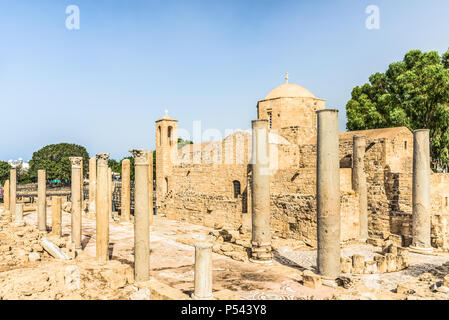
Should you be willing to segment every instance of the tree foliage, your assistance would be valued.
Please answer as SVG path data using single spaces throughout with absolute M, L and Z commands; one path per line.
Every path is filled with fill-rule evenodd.
M 46 170 L 47 179 L 51 180 L 55 179 L 63 181 L 70 181 L 71 175 L 71 163 L 69 159 L 71 157 L 83 157 L 83 175 L 86 176 L 88 172 L 89 155 L 84 147 L 79 145 L 66 143 L 60 143 L 58 144 L 48 145 L 33 153 L 32 159 L 30 161 L 29 177 L 34 181 L 37 181 L 37 170 Z
M 347 123 L 347 130 L 359 130 L 392 127 L 405 126 L 411 130 L 422 129 L 430 129 L 431 155 L 433 160 L 449 167 L 449 154 L 448 150 L 449 142 L 449 50 L 441 56 L 436 51 L 424 52 L 417 50 L 412 50 L 405 55 L 403 61 L 392 63 L 385 73 L 375 73 L 369 77 L 369 83 L 355 87 L 352 91 L 352 98 L 348 102 L 346 107 Z
M 0 182 L 3 187 L 4 182 L 8 179 L 9 179 L 10 171 L 11 167 L 7 162 L 1 161 L 0 162 Z
M 193 144 L 193 142 L 189 140 L 185 140 L 181 138 L 178 138 L 178 149 L 180 149 L 186 145 L 189 144 Z

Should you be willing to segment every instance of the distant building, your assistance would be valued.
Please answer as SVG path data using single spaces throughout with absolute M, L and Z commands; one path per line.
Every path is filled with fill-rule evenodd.
M 8 163 L 12 168 L 22 168 L 23 171 L 28 171 L 30 167 L 29 162 L 24 162 L 22 158 L 18 158 L 18 160 L 9 160 Z

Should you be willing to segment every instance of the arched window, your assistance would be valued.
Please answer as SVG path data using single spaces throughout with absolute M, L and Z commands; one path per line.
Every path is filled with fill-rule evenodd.
M 162 138 L 161 132 L 161 128 L 162 127 L 158 126 L 158 131 L 159 139 L 158 143 L 160 147 L 161 146 Z
M 168 177 L 165 177 L 165 193 L 167 194 L 169 190 Z
M 167 135 L 169 143 L 169 145 L 172 145 L 172 141 L 171 137 L 172 135 L 172 128 L 170 125 L 168 128 Z
M 241 186 L 239 181 L 235 180 L 233 181 L 234 197 L 234 198 L 238 198 L 241 192 Z

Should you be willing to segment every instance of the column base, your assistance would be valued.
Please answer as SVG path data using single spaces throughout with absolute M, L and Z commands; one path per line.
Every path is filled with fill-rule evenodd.
M 25 226 L 25 222 L 21 221 L 17 222 L 14 222 L 14 226 L 19 227 Z
M 338 287 L 338 285 L 336 281 L 336 277 L 335 279 L 326 279 L 322 277 L 321 276 L 322 280 L 322 285 L 329 287 L 334 288 Z
M 196 296 L 193 292 L 191 295 L 192 300 L 214 300 L 214 297 L 212 295 L 208 297 L 200 297 Z
M 253 263 L 262 264 L 267 264 L 265 265 L 272 264 L 273 262 L 272 258 L 271 260 L 258 260 L 251 258 L 249 258 L 249 261 Z
M 409 246 L 409 249 L 411 252 L 423 254 L 431 254 L 433 253 L 433 249 L 432 247 L 428 248 L 424 248 L 420 247 Z

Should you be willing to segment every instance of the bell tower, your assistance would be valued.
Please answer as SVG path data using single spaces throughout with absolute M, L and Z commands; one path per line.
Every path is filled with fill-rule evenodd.
M 156 121 L 156 206 L 158 209 L 165 196 L 170 192 L 170 177 L 177 153 L 177 145 L 178 135 L 177 131 L 178 127 L 178 121 L 168 116 L 168 111 L 165 109 L 165 115 L 160 119 Z

